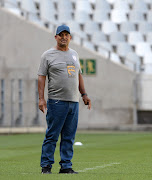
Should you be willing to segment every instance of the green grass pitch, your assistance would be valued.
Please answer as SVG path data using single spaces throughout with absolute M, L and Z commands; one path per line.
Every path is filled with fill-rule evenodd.
M 0 180 L 41 180 L 45 179 L 54 180 L 118 180 L 152 180 L 152 133 L 144 133 L 140 132 L 136 133 L 119 132 L 96 132 L 92 133 L 82 132 L 77 132 L 76 141 L 83 143 L 83 146 L 74 146 L 73 168 L 75 171 L 79 171 L 79 174 L 58 174 L 60 168 L 58 163 L 60 159 L 59 154 L 59 143 L 58 141 L 55 156 L 55 163 L 52 169 L 52 174 L 45 175 L 41 174 L 40 161 L 41 147 L 44 136 L 44 134 L 32 134 L 10 135 L 0 135 Z

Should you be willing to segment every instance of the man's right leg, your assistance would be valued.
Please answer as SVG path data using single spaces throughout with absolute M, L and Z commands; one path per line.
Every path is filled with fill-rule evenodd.
M 46 167 L 51 169 L 54 162 L 54 154 L 59 135 L 61 131 L 63 126 L 68 112 L 67 113 L 68 107 L 68 103 L 63 101 L 49 99 L 47 103 L 47 113 L 46 117 L 47 125 L 46 135 L 42 146 L 41 163 L 42 170 Z

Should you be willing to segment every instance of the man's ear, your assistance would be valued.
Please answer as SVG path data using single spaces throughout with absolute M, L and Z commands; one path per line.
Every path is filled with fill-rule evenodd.
M 72 37 L 70 34 L 70 39 L 71 41 Z
M 57 36 L 57 35 L 54 36 L 56 40 Z

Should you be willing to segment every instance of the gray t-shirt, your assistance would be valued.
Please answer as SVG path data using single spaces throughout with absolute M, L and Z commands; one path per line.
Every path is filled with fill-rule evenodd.
M 79 58 L 77 52 L 72 49 L 68 48 L 70 49 L 68 51 L 64 51 L 56 50 L 55 48 L 51 48 L 43 53 L 41 57 L 41 61 L 40 66 L 38 71 L 38 75 L 48 76 L 48 98 L 51 99 L 56 99 L 60 100 L 69 101 L 79 102 L 79 91 L 78 89 L 79 85 L 79 74 L 81 71 L 79 60 Z

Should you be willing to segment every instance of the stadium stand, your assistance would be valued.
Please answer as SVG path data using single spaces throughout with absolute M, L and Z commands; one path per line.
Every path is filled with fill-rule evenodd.
M 141 46 L 141 42 L 146 44 L 141 48 L 148 48 L 150 51 L 152 47 L 145 43 L 152 44 L 152 37 L 151 33 L 152 29 L 152 12 L 150 11 L 152 4 L 150 0 L 135 0 L 137 1 L 127 0 L 122 1 L 120 0 L 76 0 L 78 1 L 70 0 L 63 1 L 61 0 L 44 0 L 46 1 L 38 0 L 6 0 L 1 2 L 4 7 L 18 15 L 22 15 L 28 20 L 47 28 L 53 32 L 57 25 L 63 23 L 71 26 L 73 31 L 72 33 L 73 37 L 73 41 L 80 45 L 85 45 L 85 47 L 92 50 L 97 51 L 101 54 L 108 49 L 102 50 L 101 49 L 103 46 L 103 42 L 110 43 L 112 47 L 113 45 L 118 47 L 110 49 L 110 53 L 118 53 L 117 56 L 121 55 L 121 58 L 124 58 L 126 52 L 125 48 L 132 52 L 131 48 L 140 58 L 138 48 L 139 50 Z M 121 48 L 124 49 L 121 54 Z M 118 43 L 122 43 L 123 41 L 124 45 Z M 93 48 L 95 44 L 96 48 Z M 135 47 L 130 47 L 130 45 Z M 140 43 L 140 45 L 136 44 Z
M 60 24 L 66 24 L 71 27 L 72 40 L 79 48 L 81 47 L 83 52 L 85 50 L 95 55 L 99 55 L 106 59 L 105 64 L 110 64 L 108 60 L 112 60 L 111 64 L 122 67 L 130 72 L 129 79 L 135 72 L 147 75 L 152 74 L 152 11 L 151 13 L 152 4 L 152 0 L 76 0 L 35 0 L 0 0 L 0 6 L 10 12 L 22 18 L 30 24 L 34 23 L 42 29 L 54 33 L 56 26 Z M 18 124 L 21 115 L 22 109 L 20 109 L 16 118 Z M 98 71 L 103 71 L 107 79 L 108 76 L 101 67 Z M 37 119 L 38 113 L 36 110 L 35 115 L 35 119 Z M 22 87 L 22 82 L 19 80 L 19 86 Z M 109 67 L 105 71 L 111 72 Z M 22 99 L 19 99 L 20 103 L 22 103 Z M 1 81 L 2 87 L 4 82 Z M 114 72 L 117 72 L 117 67 Z M 106 83 L 108 82 L 104 82 L 103 87 Z M 104 99 L 104 96 L 99 98 Z M 111 107 L 112 110 L 116 107 Z M 26 68 L 25 73 L 28 72 Z M 14 84 L 13 80 L 11 83 Z M 89 58 L 88 54 L 87 58 Z

